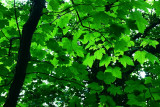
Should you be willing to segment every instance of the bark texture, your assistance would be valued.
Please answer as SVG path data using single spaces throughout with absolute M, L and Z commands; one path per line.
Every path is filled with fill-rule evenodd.
M 20 40 L 20 46 L 18 54 L 18 58 L 15 70 L 16 70 L 13 80 L 13 81 L 10 87 L 8 95 L 6 101 L 4 105 L 4 107 L 16 107 L 17 102 L 19 94 L 23 85 L 25 78 L 26 74 L 26 70 L 30 56 L 30 47 L 33 34 L 36 29 L 36 27 L 40 18 L 42 14 L 42 11 L 45 6 L 45 0 L 31 0 L 33 1 L 32 5 L 32 9 L 29 17 L 26 23 L 24 24 L 22 32 L 22 38 Z

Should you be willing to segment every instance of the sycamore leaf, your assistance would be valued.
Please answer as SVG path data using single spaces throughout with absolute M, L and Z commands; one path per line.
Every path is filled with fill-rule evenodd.
M 84 50 L 82 46 L 78 45 L 77 41 L 75 40 L 73 40 L 72 43 L 73 50 L 77 53 L 78 56 L 83 57 L 84 57 L 85 50 Z
M 150 68 L 149 72 L 159 75 L 160 74 L 159 70 L 160 72 L 160 66 L 156 64 L 155 65 L 151 70 Z
M 111 84 L 112 83 L 116 80 L 115 76 L 113 76 L 111 72 L 105 72 L 105 77 L 104 82 L 107 84 Z
M 73 49 L 72 48 L 72 43 L 68 38 L 64 38 L 62 39 L 63 47 L 64 49 L 68 50 L 69 53 L 71 53 Z
M 134 0 L 133 2 L 132 0 L 132 5 L 133 5 L 138 8 L 141 9 L 142 9 L 147 12 L 148 12 L 149 8 L 151 8 L 151 5 L 145 1 L 143 0 L 137 0 L 139 1 Z
M 0 29 L 2 29 L 6 26 L 10 24 L 9 23 L 8 20 L 4 19 L 1 19 L 0 22 Z
M 6 75 L 10 72 L 9 71 L 5 65 L 0 65 L 1 73 L 2 75 Z
M 99 102 L 106 103 L 107 99 L 108 98 L 104 95 L 100 95 L 102 96 L 99 96 L 100 100 L 101 101 Z
M 126 85 L 128 86 L 126 86 L 124 91 L 128 93 L 134 92 L 134 90 L 139 90 L 137 91 L 143 92 L 144 89 L 145 91 L 145 86 L 144 85 L 139 82 L 141 81 L 137 81 L 129 80 L 127 82 L 126 80 Z
M 87 56 L 86 56 L 84 61 L 83 62 L 84 65 L 89 65 L 87 66 L 92 67 L 93 63 L 95 59 L 94 60 L 94 56 L 90 56 L 90 53 L 88 53 Z
M 105 78 L 105 76 L 103 72 L 101 71 L 99 71 L 96 76 L 99 80 L 104 80 Z
M 137 99 L 139 98 L 137 97 L 133 94 L 128 94 L 127 97 L 128 95 L 128 100 L 127 104 L 134 106 L 138 106 L 142 107 L 146 106 L 146 103 L 145 102 L 141 102 Z
M 143 39 L 142 43 L 139 45 L 144 47 L 148 45 L 149 45 L 154 47 L 155 49 L 157 44 L 158 46 L 159 42 L 158 41 L 149 39 Z
M 157 47 L 155 46 L 159 44 L 159 42 L 155 40 L 151 40 L 151 43 L 148 44 L 152 46 L 155 48 Z
M 146 54 L 146 51 L 136 51 L 134 54 L 134 60 L 136 60 L 141 64 L 143 64 L 146 60 L 146 56 L 145 58 Z
M 59 49 L 59 44 L 53 39 L 48 39 L 50 40 L 46 42 L 48 48 L 52 50 L 53 51 L 58 51 Z
M 115 50 L 120 51 L 126 51 L 128 49 L 128 45 L 126 41 L 123 39 L 116 41 L 115 46 Z
M 60 4 L 58 0 L 47 0 L 47 2 L 49 2 L 47 6 L 48 9 L 51 10 L 58 10 Z
M 104 48 L 102 48 L 98 50 L 94 53 L 94 57 L 97 59 L 101 60 L 101 59 L 103 55 L 104 53 L 105 55 L 105 51 Z
M 122 74 L 120 70 L 122 68 L 117 67 L 113 68 L 112 67 L 108 67 L 105 71 L 106 72 L 111 72 L 113 76 L 117 77 L 115 78 L 120 78 L 121 79 L 122 78 Z
M 147 84 L 152 83 L 152 78 L 150 77 L 145 77 L 145 83 L 143 84 Z
M 2 56 L 6 54 L 7 54 L 7 50 L 5 49 L 1 49 L 0 47 L 0 56 Z
M 100 12 L 96 12 L 94 16 L 93 17 L 94 21 L 97 25 L 101 23 L 108 24 L 109 18 L 109 17 L 105 12 L 101 11 Z
M 147 20 L 143 18 L 142 14 L 138 11 L 133 12 L 131 14 L 131 18 L 134 20 L 136 20 L 136 23 L 140 33 L 144 33 L 145 28 L 146 30 L 146 25 L 148 24 Z
M 159 63 L 160 62 L 158 58 L 154 55 L 150 53 L 147 53 L 146 56 L 147 59 L 152 62 L 153 65 L 156 61 L 157 62 Z
M 126 68 L 127 63 L 129 65 L 135 66 L 134 65 L 134 64 L 132 60 L 129 56 L 125 56 L 125 54 L 123 57 L 119 59 L 119 62 Z
M 111 84 L 111 86 L 106 90 L 109 92 L 113 95 L 115 96 L 117 94 L 122 94 L 122 91 L 120 86 L 116 87 L 115 85 Z
M 62 16 L 61 17 L 58 22 L 57 25 L 61 28 L 66 27 L 69 22 L 69 21 L 72 16 L 70 14 L 66 14 L 68 15 Z
M 2 80 L 3 80 L 0 76 L 0 84 Z
M 155 8 L 156 14 L 156 15 L 160 15 L 160 2 L 158 1 L 154 1 L 153 7 Z
M 100 85 L 97 84 L 99 83 L 93 82 L 89 84 L 88 87 L 89 88 L 94 89 L 96 91 L 97 90 L 98 91 L 102 89 Z
M 99 66 L 101 66 L 105 65 L 105 67 L 107 67 L 111 61 L 111 57 L 106 54 L 107 55 L 104 55 L 102 59 L 100 61 Z

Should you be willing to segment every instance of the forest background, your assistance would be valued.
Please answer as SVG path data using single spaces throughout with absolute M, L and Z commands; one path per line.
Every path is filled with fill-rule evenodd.
M 48 107 L 52 106 L 87 107 L 156 107 L 160 106 L 160 44 L 160 1 L 158 0 L 70 0 L 68 1 L 58 0 L 0 0 L 0 94 L 0 106 L 9 107 Z

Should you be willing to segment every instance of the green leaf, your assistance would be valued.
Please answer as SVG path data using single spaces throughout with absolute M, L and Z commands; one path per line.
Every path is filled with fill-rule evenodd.
M 4 27 L 9 25 L 9 24 L 8 20 L 4 19 L 1 19 L 0 22 L 0 29 L 3 29 Z
M 126 68 L 127 63 L 129 65 L 135 66 L 134 65 L 134 64 L 131 58 L 128 56 L 123 55 L 122 58 L 119 59 L 119 62 Z
M 47 2 L 49 2 L 47 6 L 48 9 L 51 10 L 58 10 L 59 6 L 60 5 L 59 0 L 47 0 Z
M 84 57 L 85 50 L 84 50 L 82 46 L 78 45 L 77 40 L 73 40 L 72 43 L 73 50 L 77 53 L 78 56 L 83 57 Z
M 52 50 L 53 51 L 58 51 L 59 49 L 59 44 L 53 39 L 48 39 L 50 40 L 46 42 L 48 48 Z
M 90 53 L 88 53 L 83 62 L 84 65 L 89 65 L 87 66 L 92 67 L 93 63 L 95 59 L 94 56 L 90 56 Z
M 147 105 L 146 104 L 144 101 L 142 102 L 139 101 L 140 98 L 142 99 L 144 97 L 141 97 L 139 98 L 133 94 L 128 94 L 127 97 L 128 95 L 128 100 L 127 104 L 131 106 L 139 106 L 143 107 Z
M 113 95 L 115 96 L 117 94 L 122 94 L 122 91 L 119 85 L 117 88 L 115 85 L 111 84 L 111 86 L 106 90 L 109 92 Z
M 155 49 L 156 47 L 157 44 L 158 46 L 159 42 L 155 40 L 150 40 L 152 41 L 148 44 L 154 47 Z
M 144 89 L 145 91 L 145 86 L 144 85 L 139 82 L 141 81 L 137 81 L 129 80 L 125 82 L 127 83 L 125 84 L 128 86 L 126 86 L 124 91 L 128 93 L 131 93 L 135 91 L 136 90 L 142 92 L 143 92 Z
M 99 80 L 104 80 L 105 78 L 105 76 L 103 72 L 101 71 L 99 71 L 96 76 Z
M 99 85 L 97 84 L 99 83 L 93 82 L 89 84 L 88 87 L 89 88 L 94 89 L 92 90 L 98 91 L 102 90 L 102 87 Z
M 148 24 L 147 20 L 143 18 L 141 13 L 138 11 L 133 12 L 131 14 L 131 18 L 134 20 L 136 20 L 136 23 L 140 33 L 144 33 L 145 28 L 146 30 L 146 25 Z
M 152 82 L 152 78 L 150 77 L 145 77 L 145 84 L 153 83 Z
M 115 50 L 118 51 L 126 51 L 128 49 L 128 45 L 126 41 L 123 39 L 119 40 L 117 40 L 115 44 Z
M 102 96 L 99 96 L 100 100 L 101 101 L 99 102 L 106 103 L 107 99 L 108 98 L 104 95 L 100 95 Z
M 159 59 L 154 55 L 150 53 L 147 53 L 146 56 L 147 59 L 152 62 L 153 65 L 156 61 L 157 62 L 160 63 Z
M 104 55 L 100 61 L 99 66 L 101 66 L 105 65 L 105 67 L 107 67 L 111 61 L 111 57 L 106 54 L 107 55 Z
M 139 45 L 144 47 L 148 45 L 149 45 L 154 47 L 155 49 L 157 44 L 158 46 L 159 42 L 158 41 L 149 39 L 143 39 L 142 43 Z
M 122 78 L 122 74 L 120 70 L 122 68 L 117 67 L 111 68 L 113 67 L 110 67 L 106 68 L 105 72 L 111 72 L 113 76 L 117 77 L 115 78 L 120 78 L 121 79 Z
M 10 72 L 9 71 L 5 65 L 0 65 L 1 73 L 1 74 L 5 76 L 6 75 Z
M 0 47 L 0 56 L 3 56 L 7 54 L 7 50 L 5 49 L 1 49 Z
M 72 48 L 72 42 L 67 38 L 62 38 L 63 48 L 65 49 L 70 53 L 72 53 L 73 49 Z
M 136 51 L 134 54 L 134 60 L 136 60 L 141 64 L 143 64 L 146 60 L 146 56 L 145 58 L 146 54 L 146 51 Z
M 76 76 L 80 78 L 80 80 L 87 80 L 88 78 L 88 73 L 86 69 L 86 66 L 78 63 L 76 62 L 74 62 L 71 68 L 73 68 L 72 71 L 72 72 L 76 74 Z
M 3 80 L 0 76 L 0 84 L 2 80 Z
M 111 72 L 105 72 L 105 77 L 104 82 L 107 84 L 111 84 L 112 83 L 116 80 L 115 76 L 113 76 Z
M 69 101 L 69 106 L 72 107 L 76 105 L 79 107 L 82 106 L 80 104 L 80 100 L 78 96 L 73 96 Z
M 140 0 L 136 1 L 132 1 L 132 5 L 139 9 L 143 9 L 144 11 L 148 12 L 148 9 L 151 8 L 151 5 L 145 1 L 143 0 Z
M 98 96 L 100 97 L 100 102 L 103 104 L 108 104 L 106 107 L 110 107 L 108 106 L 109 104 L 110 106 L 111 107 L 115 107 L 116 105 L 116 104 L 111 96 L 107 95 L 108 96 L 103 95 Z M 102 107 L 104 107 L 103 105 Z
M 100 12 L 96 12 L 94 16 L 93 15 L 94 21 L 96 24 L 99 24 L 101 23 L 108 24 L 109 18 L 109 17 L 105 12 L 101 11 Z
M 69 21 L 72 16 L 69 14 L 62 16 L 57 23 L 59 23 L 57 25 L 61 28 L 62 28 L 66 27 L 69 22 Z
M 153 7 L 155 8 L 156 14 L 156 15 L 160 15 L 160 9 L 159 5 L 160 7 L 160 2 L 158 1 L 154 1 Z
M 104 53 L 105 55 L 105 51 L 104 48 L 102 48 L 98 50 L 94 53 L 95 60 L 96 59 L 102 60 L 101 59 L 103 55 Z

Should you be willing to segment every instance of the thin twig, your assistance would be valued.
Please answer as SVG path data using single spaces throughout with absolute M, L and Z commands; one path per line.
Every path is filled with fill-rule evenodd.
M 154 101 L 156 102 L 151 92 L 150 88 L 148 88 L 149 90 L 149 92 Z
M 144 31 L 144 33 L 138 33 L 135 35 L 134 36 L 132 39 L 134 39 L 135 41 L 135 39 L 140 37 L 142 34 L 144 39 L 146 35 L 147 37 L 147 33 L 153 28 L 160 24 L 160 19 L 158 20 L 156 20 L 158 21 L 154 23 L 147 27 L 146 28 Z
M 2 30 L 1 31 L 2 33 L 5 38 L 9 40 L 8 37 L 7 38 Z
M 0 85 L 0 87 L 2 87 L 10 85 L 13 80 L 13 79 L 6 84 Z
M 83 24 L 79 14 L 77 10 L 75 10 L 79 20 L 82 27 L 86 28 L 99 33 L 108 33 L 106 32 L 101 32 L 98 30 L 85 26 Z M 75 5 L 73 1 L 74 0 L 71 0 L 72 4 Z
M 5 77 L 12 78 L 14 77 L 10 76 L 0 74 L 1 77 Z
M 102 37 L 103 36 L 104 37 L 106 41 L 112 45 L 112 43 L 108 41 L 104 35 L 101 33 L 107 33 L 105 32 L 101 32 L 98 30 L 85 26 L 83 24 L 79 14 L 77 10 L 75 10 L 81 25 L 83 27 L 96 32 L 100 33 Z M 74 5 L 74 4 L 73 0 L 71 0 L 72 4 Z
M 56 17 L 57 18 L 52 21 L 48 23 L 45 23 L 38 26 L 41 27 L 43 25 L 49 24 L 50 25 L 58 19 L 60 19 L 60 17 L 67 14 L 68 13 L 73 11 L 75 9 L 71 10 L 61 15 L 59 15 Z
M 79 85 L 83 87 L 85 87 L 85 85 L 78 83 L 74 81 L 65 79 L 63 78 L 59 78 L 49 74 L 41 72 L 32 72 L 28 73 L 25 74 L 29 74 L 34 74 L 32 73 L 39 74 L 37 73 L 41 74 L 46 75 L 53 78 L 57 80 L 60 80 L 74 83 Z
M 16 22 L 18 30 L 20 37 L 21 38 L 22 37 L 21 34 L 18 22 L 17 17 L 16 8 L 15 4 L 15 0 L 14 1 L 14 9 Z
M 10 44 L 9 51 L 9 55 L 7 56 L 10 56 L 12 47 L 12 41 L 16 39 L 20 39 L 20 37 L 12 37 L 10 40 Z

